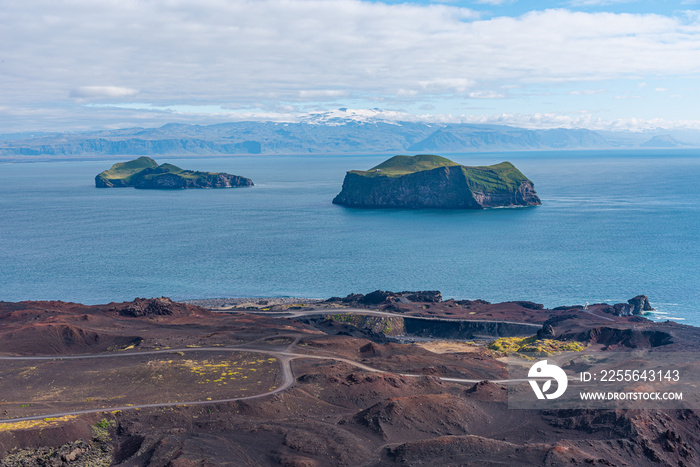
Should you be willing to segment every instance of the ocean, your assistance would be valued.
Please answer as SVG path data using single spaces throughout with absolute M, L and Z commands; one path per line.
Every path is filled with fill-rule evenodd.
M 127 157 L 96 161 L 71 161 L 0 163 L 0 300 L 62 300 L 91 304 L 130 300 L 136 297 L 168 296 L 175 299 L 290 296 L 322 298 L 377 290 L 441 290 L 445 298 L 536 301 L 548 307 L 599 302 L 617 303 L 645 293 L 657 311 L 649 317 L 700 325 L 700 150 L 623 150 L 460 154 L 446 155 L 465 165 L 483 165 L 509 160 L 533 181 L 543 203 L 540 207 L 460 211 L 438 210 L 363 210 L 332 205 L 331 200 L 339 192 L 346 170 L 371 168 L 389 156 L 304 156 L 154 157 L 160 164 L 165 161 L 190 169 L 228 172 L 254 179 L 255 188 L 169 191 L 94 188 L 94 175 Z

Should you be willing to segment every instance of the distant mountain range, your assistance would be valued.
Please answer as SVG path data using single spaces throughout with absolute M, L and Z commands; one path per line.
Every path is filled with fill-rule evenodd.
M 690 145 L 679 141 L 670 135 L 659 135 L 655 136 L 646 142 L 641 144 L 640 147 L 651 148 L 666 148 L 685 147 Z
M 238 122 L 208 125 L 168 124 L 158 128 L 134 128 L 76 133 L 67 133 L 0 135 L 0 157 L 132 155 L 240 154 L 376 154 L 419 153 L 451 153 L 477 151 L 517 151 L 528 150 L 685 147 L 700 146 L 700 134 L 692 134 L 697 140 L 690 142 L 680 142 L 670 135 L 659 132 L 640 134 L 599 132 L 583 129 L 556 129 L 536 130 L 497 125 L 455 124 L 436 124 L 412 122 L 401 122 L 334 117 L 316 121 L 311 120 L 295 123 L 271 122 Z

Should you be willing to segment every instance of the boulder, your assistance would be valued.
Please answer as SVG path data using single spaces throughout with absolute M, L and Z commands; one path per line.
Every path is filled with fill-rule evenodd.
M 555 333 L 553 327 L 549 324 L 544 324 L 542 328 L 541 329 L 537 331 L 537 338 L 540 339 L 550 339 L 554 337 Z
M 627 303 L 633 306 L 632 314 L 636 315 L 641 314 L 646 311 L 654 311 L 654 308 L 651 306 L 647 296 L 645 295 L 639 295 L 631 299 Z
M 142 317 L 165 316 L 175 315 L 186 316 L 201 313 L 206 313 L 206 310 L 196 307 L 174 301 L 166 297 L 148 299 L 144 298 L 136 298 L 134 301 L 123 304 L 112 309 L 117 312 L 122 316 L 133 317 Z
M 629 303 L 621 303 L 615 304 L 610 307 L 602 308 L 601 310 L 612 314 L 616 316 L 627 316 L 640 315 L 647 311 L 654 311 L 650 304 L 647 296 L 643 295 L 639 295 L 627 301 Z

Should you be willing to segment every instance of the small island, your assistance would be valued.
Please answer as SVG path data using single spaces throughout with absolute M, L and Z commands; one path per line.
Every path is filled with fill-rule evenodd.
M 535 192 L 533 183 L 508 161 L 491 166 L 471 167 L 458 164 L 448 159 L 434 155 L 417 155 L 412 157 L 400 155 L 391 158 L 381 164 L 366 171 L 355 170 L 347 172 L 343 184 L 342 191 L 334 198 L 333 203 L 352 207 L 371 208 L 399 208 L 480 209 L 497 207 L 541 205 L 541 201 Z
M 251 179 L 225 173 L 201 172 L 182 169 L 174 165 L 165 163 L 160 165 L 153 159 L 146 157 L 141 157 L 127 162 L 114 164 L 110 169 L 102 172 L 95 177 L 96 188 L 133 187 L 143 189 L 167 189 L 243 187 L 254 186 Z

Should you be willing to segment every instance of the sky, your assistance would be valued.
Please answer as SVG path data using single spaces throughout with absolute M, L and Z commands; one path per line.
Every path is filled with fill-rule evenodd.
M 522 0 L 426 1 L 289 0 L 3 0 L 0 17 L 0 133 L 68 131 L 159 126 L 169 122 L 204 124 L 246 120 L 299 121 L 319 113 L 344 108 L 397 120 L 437 122 L 495 123 L 535 128 L 587 128 L 597 130 L 700 129 L 700 0 L 664 1 L 605 0 L 527 1 Z

